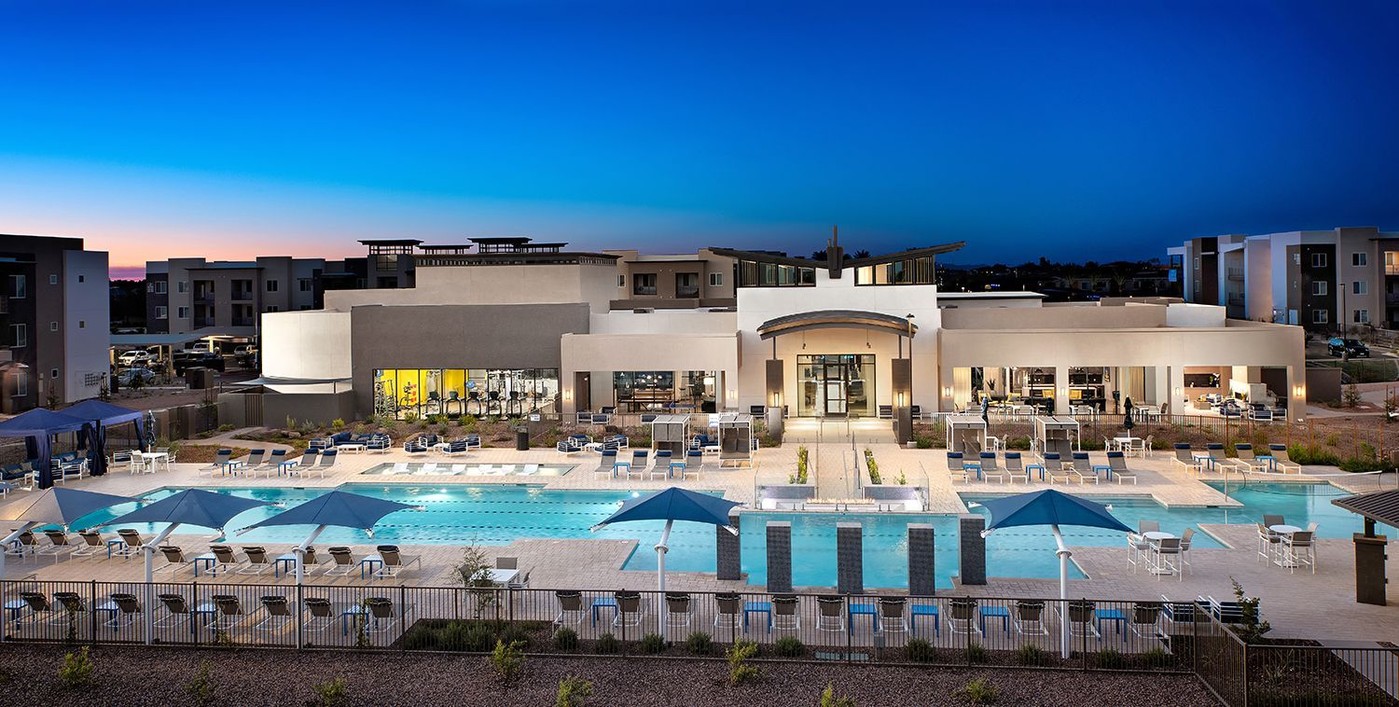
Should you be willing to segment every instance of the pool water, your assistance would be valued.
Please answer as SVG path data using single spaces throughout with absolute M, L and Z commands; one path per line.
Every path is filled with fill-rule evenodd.
M 1213 517 L 1227 520 L 1204 520 L 1200 522 L 1261 523 L 1263 513 L 1283 515 L 1288 524 L 1305 527 L 1312 521 L 1318 522 L 1317 536 L 1323 538 L 1350 539 L 1353 533 L 1363 532 L 1363 521 L 1360 516 L 1332 505 L 1331 500 L 1353 495 L 1328 483 L 1313 484 L 1299 483 L 1249 483 L 1242 485 L 1235 483 L 1211 482 L 1211 486 L 1244 505 L 1243 509 L 1232 509 L 1221 513 L 1221 509 L 1213 509 Z
M 362 475 L 399 477 L 414 476 L 562 476 L 574 469 L 576 465 L 544 464 L 494 464 L 474 463 L 470 464 L 445 462 L 440 463 L 426 462 L 424 463 L 381 463 L 361 472 Z

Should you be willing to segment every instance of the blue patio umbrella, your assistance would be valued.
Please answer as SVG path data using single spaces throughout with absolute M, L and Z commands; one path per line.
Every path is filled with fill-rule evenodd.
M 138 444 L 142 451 L 146 451 L 146 444 L 142 428 L 144 416 L 142 412 L 107 403 L 96 399 L 89 399 L 64 409 L 62 413 L 71 417 L 82 419 L 89 422 L 89 459 L 93 475 L 103 475 L 106 470 L 105 446 L 106 442 L 106 427 L 132 422 L 136 425 Z
M 296 578 L 299 585 L 304 579 L 304 554 L 308 546 L 329 526 L 334 526 L 364 529 L 372 537 L 374 525 L 385 516 L 398 511 L 417 508 L 410 505 L 336 490 L 328 492 L 271 517 L 239 530 L 239 534 L 256 528 L 273 526 L 300 525 L 317 526 L 308 538 L 293 549 L 296 556 Z
M 269 505 L 268 502 L 237 496 L 194 489 L 188 489 L 146 505 L 132 512 L 109 521 L 103 525 L 122 525 L 136 523 L 169 523 L 167 527 L 154 538 L 141 546 L 145 562 L 146 604 L 149 608 L 153 603 L 153 559 L 155 550 L 179 526 L 185 524 L 211 528 L 223 533 L 223 528 L 235 517 L 252 508 Z M 151 643 L 152 611 L 144 611 L 146 622 L 146 642 Z
M 52 438 L 57 434 L 69 432 L 81 432 L 88 423 L 85 420 L 43 408 L 35 408 L 0 423 L 0 437 L 22 437 L 26 439 L 26 453 L 36 463 L 36 478 L 39 488 L 48 489 L 53 485 L 51 463 Z
M 1056 540 L 1060 562 L 1060 600 L 1067 599 L 1068 566 L 1071 553 L 1067 548 L 1060 530 L 1061 525 L 1103 528 L 1129 533 L 1133 530 L 1111 515 L 1105 506 L 1079 497 L 1053 490 L 1043 490 L 985 501 L 981 504 L 991 513 L 991 522 L 983 533 L 983 537 L 1000 528 L 1027 526 L 1049 525 Z M 1066 626 L 1061 626 L 1061 648 L 1066 659 L 1069 653 L 1069 639 Z
M 621 522 L 662 520 L 667 521 L 660 540 L 655 547 L 658 561 L 658 588 L 662 593 L 665 589 L 665 555 L 668 550 L 668 538 L 675 521 L 698 522 L 727 528 L 732 532 L 737 532 L 730 526 L 729 513 L 732 508 L 741 504 L 717 496 L 671 487 L 637 498 L 625 501 L 617 511 L 593 527 L 593 531 L 603 526 Z
M 24 521 L 23 525 L 0 541 L 0 546 L 7 545 L 17 539 L 24 533 L 40 525 L 55 524 L 65 528 L 79 519 L 95 511 L 123 503 L 136 502 L 134 498 L 82 490 L 62 488 L 49 488 L 33 496 L 13 502 L 0 511 L 0 521 Z M 5 558 L 4 553 L 0 551 L 0 579 L 4 576 Z

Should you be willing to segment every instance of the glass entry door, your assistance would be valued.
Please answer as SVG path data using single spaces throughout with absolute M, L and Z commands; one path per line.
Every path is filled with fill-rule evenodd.
M 801 417 L 840 417 L 873 415 L 874 354 L 834 354 L 830 355 L 799 355 L 798 360 L 798 387 L 800 392 L 797 415 Z

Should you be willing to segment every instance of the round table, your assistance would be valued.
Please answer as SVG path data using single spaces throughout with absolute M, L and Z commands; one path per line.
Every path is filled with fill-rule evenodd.
M 1303 531 L 1303 528 L 1287 524 L 1280 524 L 1269 526 L 1268 529 L 1273 532 L 1282 535 L 1287 535 Z
M 1159 531 L 1150 531 L 1142 534 L 1142 537 L 1149 542 L 1156 543 L 1166 539 L 1173 539 L 1177 537 L 1171 533 Z M 1167 575 L 1175 573 L 1169 568 L 1165 568 L 1161 567 L 1159 562 L 1154 562 L 1149 571 L 1155 575 Z
M 1166 532 L 1156 531 L 1150 531 L 1142 534 L 1142 537 L 1147 540 L 1154 541 L 1160 541 L 1160 540 L 1176 538 L 1174 534 Z
M 1295 558 L 1283 552 L 1283 548 L 1280 543 L 1275 554 L 1274 563 L 1281 567 L 1296 567 L 1297 565 Z M 1289 536 L 1295 533 L 1303 531 L 1305 529 L 1289 524 L 1278 524 L 1276 525 L 1268 526 L 1268 530 L 1280 536 Z

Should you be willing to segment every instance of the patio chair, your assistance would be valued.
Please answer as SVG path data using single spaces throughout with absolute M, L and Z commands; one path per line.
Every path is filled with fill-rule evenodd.
M 178 572 L 181 567 L 192 566 L 192 563 L 186 559 L 180 546 L 172 545 L 160 545 L 158 549 L 166 560 L 166 564 L 159 567 L 154 570 L 156 572 L 169 571 L 173 573 Z
M 329 449 L 334 448 L 335 442 L 331 437 L 319 437 L 308 440 L 308 450 L 313 450 L 319 452 Z
M 1261 560 L 1265 562 L 1271 562 L 1276 555 L 1280 546 L 1281 538 L 1277 534 L 1273 532 L 1263 523 L 1256 523 L 1258 545 L 1256 561 Z
M 968 482 L 968 472 L 964 466 L 964 452 L 950 451 L 946 453 L 947 463 L 950 475 L 957 478 L 959 475 L 962 482 Z
M 877 601 L 877 614 L 879 631 L 886 633 L 906 633 L 908 629 L 906 614 L 907 604 L 907 599 L 902 597 L 880 597 Z
M 715 628 L 727 628 L 731 631 L 741 629 L 742 625 L 742 617 L 743 599 L 738 593 L 728 592 L 714 595 L 716 610 L 713 624 Z
M 1191 541 L 1196 531 L 1192 528 L 1186 528 L 1183 532 L 1180 539 L 1180 555 L 1182 567 L 1187 567 L 1191 565 L 1189 559 L 1190 555 Z
M 391 598 L 384 597 L 369 597 L 364 600 L 364 606 L 368 611 L 369 623 L 366 629 L 375 633 L 388 631 L 398 624 L 408 612 L 408 607 L 400 607 L 395 605 Z
M 1273 466 L 1282 473 L 1296 473 L 1300 474 L 1302 470 L 1301 465 L 1290 460 L 1286 446 L 1282 444 L 1269 444 L 1270 455 L 1273 457 Z
M 232 546 L 219 544 L 210 546 L 209 551 L 214 557 L 214 563 L 207 572 L 212 576 L 217 576 L 222 573 L 235 573 L 242 563 L 237 560 Z
M 467 454 L 471 448 L 468 444 L 467 440 L 463 439 L 458 439 L 450 442 L 445 452 L 446 456 L 459 456 Z
M 498 556 L 495 561 L 495 569 L 518 569 L 518 557 L 508 556 Z
M 234 468 L 249 471 L 253 470 L 261 465 L 266 454 L 266 450 L 261 448 L 250 450 L 247 456 L 237 460 L 230 462 L 235 465 Z
M 306 630 L 314 630 L 323 631 L 333 625 L 337 619 L 337 615 L 330 600 L 325 597 L 307 597 L 303 600 L 308 616 L 305 626 Z
M 560 612 L 554 621 L 554 625 L 561 628 L 567 625 L 577 625 L 582 622 L 584 615 L 582 596 L 581 592 L 560 590 L 554 593 L 560 605 Z
M 324 478 L 326 470 L 333 467 L 338 456 L 337 450 L 333 448 L 324 451 L 321 455 L 316 465 L 312 466 L 299 466 L 295 469 L 299 475 L 308 475 L 315 472 L 320 478 Z
M 983 481 L 987 483 L 994 477 L 1000 483 L 1004 483 L 1006 478 L 1006 472 L 999 466 L 996 453 L 992 452 L 980 452 L 978 456 L 981 464 Z
M 1071 452 L 1071 463 L 1072 461 L 1071 473 L 1079 479 L 1081 485 L 1085 484 L 1087 480 L 1092 479 L 1096 485 L 1099 481 L 1097 475 L 1093 472 L 1091 460 L 1087 452 Z
M 286 460 L 287 450 L 283 449 L 275 449 L 270 452 L 258 466 L 251 470 L 255 473 L 264 472 L 270 477 L 274 472 L 279 472 Z
M 644 611 L 640 593 L 620 591 L 614 593 L 617 609 L 612 625 L 620 627 L 633 627 L 641 625 L 644 615 Z
M 405 453 L 412 455 L 419 455 L 426 454 L 429 450 L 431 446 L 426 443 L 424 436 L 420 435 L 411 439 L 405 441 L 404 446 Z
M 71 555 L 75 557 L 95 555 L 105 550 L 106 542 L 100 532 L 92 530 L 81 530 L 78 534 L 85 544 L 81 545 L 76 549 L 72 551 Z
M 692 603 L 691 595 L 687 593 L 666 592 L 665 597 L 665 604 L 666 608 L 665 625 L 666 629 L 685 629 L 691 625 L 692 615 L 691 607 Z
M 358 563 L 355 562 L 351 548 L 344 546 L 334 546 L 327 550 L 333 561 L 333 565 L 324 571 L 324 576 L 347 576 L 355 570 Z
M 1159 582 L 1163 575 L 1175 574 L 1181 582 L 1183 574 L 1180 563 L 1180 538 L 1163 538 L 1152 543 L 1150 550 L 1150 568 Z
M 1044 621 L 1045 602 L 1041 601 L 1016 601 L 1013 606 L 1012 623 L 1018 634 L 1023 635 L 1048 635 L 1049 633 Z
M 421 568 L 420 556 L 406 556 L 401 554 L 397 545 L 380 545 L 376 548 L 379 558 L 382 562 L 382 566 L 374 575 L 379 578 L 394 577 L 405 571 L 408 566 L 417 565 Z
M 800 631 L 799 597 L 795 595 L 774 595 L 771 600 L 773 611 L 773 628 L 777 631 Z
M 367 451 L 373 453 L 388 453 L 393 447 L 392 439 L 389 435 L 376 433 L 369 438 L 365 445 Z
M 1170 630 L 1162 630 L 1166 635 L 1186 633 L 1193 633 L 1196 618 L 1197 603 L 1188 601 L 1172 602 L 1164 593 L 1162 596 L 1161 615 L 1163 622 Z
M 215 459 L 212 463 L 197 470 L 198 475 L 207 475 L 211 476 L 216 472 L 225 473 L 232 462 L 232 449 L 220 449 L 216 452 Z
M 142 608 L 136 596 L 130 593 L 114 593 L 110 595 L 111 602 L 115 605 L 117 610 L 104 625 L 116 630 L 133 625 L 142 614 Z
M 1131 480 L 1135 485 L 1137 482 L 1137 474 L 1126 466 L 1125 455 L 1123 451 L 1107 451 L 1108 465 L 1119 484 L 1126 480 Z
M 1228 624 L 1235 624 L 1242 623 L 1244 619 L 1244 612 L 1243 605 L 1236 601 L 1220 601 L 1210 596 L 1197 596 L 1197 602 L 1204 605 L 1213 617 L 1221 623 Z
M 254 630 L 275 631 L 285 628 L 291 621 L 293 617 L 290 611 L 289 604 L 287 597 L 279 595 L 263 595 L 260 600 L 266 615 L 262 620 L 253 626 Z
M 1316 565 L 1314 552 L 1313 533 L 1305 530 L 1281 536 L 1281 558 L 1285 566 L 1294 574 L 1297 567 L 1303 564 L 1311 566 L 1311 574 L 1315 574 Z
M 1136 602 L 1132 606 L 1128 622 L 1129 630 L 1138 636 L 1149 639 L 1160 639 L 1166 637 L 1161 629 L 1160 624 L 1164 606 L 1158 602 Z
M 1285 516 L 1278 514 L 1264 514 L 1262 518 L 1262 524 L 1268 527 L 1285 524 Z
M 182 594 L 163 593 L 156 596 L 166 610 L 166 614 L 152 623 L 154 628 L 171 628 L 182 625 L 191 620 L 192 613 L 187 601 Z
M 56 611 L 54 606 L 46 594 L 32 591 L 21 591 L 18 596 L 30 613 L 28 617 L 24 622 L 30 624 L 51 623 L 68 617 Z M 14 617 L 18 612 L 13 610 L 9 619 L 17 626 L 22 622 Z
M 142 538 L 136 530 L 130 529 L 118 529 L 118 535 L 126 543 L 113 550 L 113 554 L 126 558 L 132 557 L 138 554 L 143 544 Z
M 245 565 L 238 570 L 238 574 L 246 574 L 259 575 L 271 568 L 272 564 L 268 558 L 266 549 L 261 546 L 245 546 L 242 548 L 246 559 Z
M 1198 474 L 1200 471 L 1200 462 L 1195 459 L 1193 451 L 1189 443 L 1176 443 L 1173 445 L 1174 455 L 1172 462 L 1182 466 L 1189 472 Z
M 1043 463 L 1045 468 L 1047 480 L 1051 483 L 1061 480 L 1067 484 L 1071 478 L 1072 466 L 1066 469 L 1063 464 L 1060 453 L 1054 452 L 1046 452 L 1043 456 Z
M 978 623 L 978 600 L 967 598 L 950 600 L 948 616 L 950 631 L 955 634 L 962 634 L 981 635 L 981 630 Z
M 843 633 L 847 631 L 847 624 L 845 614 L 845 599 L 840 596 L 820 596 L 817 600 L 818 605 L 817 630 L 823 632 L 830 632 Z
M 1025 472 L 1021 453 L 1017 451 L 1004 451 L 1005 471 L 1007 472 L 1009 481 L 1013 484 L 1015 481 L 1020 480 L 1028 483 L 1029 479 Z
M 1128 533 L 1126 536 L 1127 547 L 1129 551 L 1128 558 L 1128 562 L 1134 572 L 1140 567 L 1146 564 L 1148 560 L 1152 544 L 1141 535 L 1148 531 L 1143 530 L 1137 533 Z
M 1070 636 L 1082 638 L 1087 637 L 1098 638 L 1100 635 L 1096 625 L 1096 603 L 1089 601 L 1070 601 L 1067 606 Z
M 228 594 L 217 594 L 210 597 L 215 609 L 214 617 L 207 627 L 219 630 L 231 630 L 241 622 L 245 616 L 239 599 L 236 595 Z

